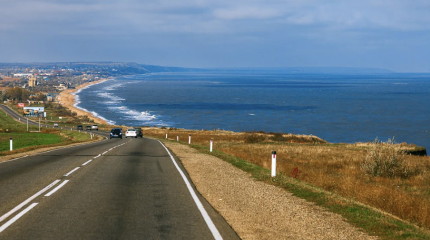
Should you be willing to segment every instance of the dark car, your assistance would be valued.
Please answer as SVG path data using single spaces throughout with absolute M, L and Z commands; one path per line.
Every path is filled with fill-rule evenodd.
M 141 128 L 139 127 L 134 128 L 136 131 L 137 136 L 135 137 L 139 137 L 143 138 L 143 133 Z
M 91 126 L 85 126 L 85 130 L 91 130 Z
M 110 135 L 110 139 L 115 138 L 121 138 L 122 140 L 122 129 L 120 128 L 114 128 L 112 129 L 111 130 Z
M 83 130 L 83 126 L 81 125 L 77 125 L 77 130 Z

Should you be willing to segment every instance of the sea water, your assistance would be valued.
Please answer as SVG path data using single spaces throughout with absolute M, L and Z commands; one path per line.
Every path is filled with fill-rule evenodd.
M 195 73 L 156 73 L 115 78 L 82 90 L 77 93 L 77 106 L 107 120 L 111 124 L 135 126 L 161 126 L 191 129 L 216 129 L 238 131 L 261 131 L 316 135 L 330 142 L 368 142 L 377 138 L 384 141 L 394 137 L 395 141 L 412 143 L 430 148 L 430 74 L 376 74 L 372 75 L 296 74 L 268 71 L 215 71 Z

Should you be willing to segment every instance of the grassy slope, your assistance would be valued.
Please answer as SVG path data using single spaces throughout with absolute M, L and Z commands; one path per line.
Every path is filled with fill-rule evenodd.
M 343 173 L 339 169 L 357 168 L 356 164 L 366 151 L 364 147 L 345 144 L 304 144 L 267 142 L 263 143 L 249 144 L 243 143 L 244 134 L 236 133 L 222 133 L 218 134 L 214 131 L 198 131 L 157 129 L 144 129 L 144 134 L 165 141 L 165 134 L 168 133 L 170 139 L 175 140 L 178 135 L 181 143 L 187 145 L 188 135 L 192 135 L 192 147 L 203 153 L 210 154 L 222 159 L 251 174 L 255 179 L 282 187 L 299 197 L 315 203 L 333 212 L 341 214 L 347 221 L 372 235 L 378 236 L 382 239 L 430 239 L 429 229 L 420 228 L 413 224 L 375 208 L 357 201 L 355 197 L 345 197 L 338 193 L 337 189 L 332 189 L 328 187 L 318 187 L 314 184 L 305 182 L 314 177 L 313 172 L 305 173 L 311 168 L 315 168 L 323 173 L 325 180 L 334 181 Z M 293 168 L 299 164 L 300 177 L 294 178 L 291 174 L 291 169 L 284 172 L 279 172 L 277 177 L 272 179 L 265 163 L 269 163 L 270 154 L 270 150 L 275 150 L 283 156 L 289 155 L 288 159 L 279 158 L 280 168 L 287 162 Z M 413 163 L 422 162 L 424 169 L 427 165 L 427 158 L 417 157 L 412 157 Z M 208 147 L 208 143 L 211 138 L 215 139 L 214 152 L 210 153 Z M 381 179 L 381 183 L 370 181 L 369 184 L 377 186 L 393 180 Z M 352 185 L 356 185 L 360 179 L 351 179 Z M 332 186 L 345 186 L 342 181 Z M 426 212 L 426 210 L 416 209 L 416 212 Z M 259 156 L 259 152 L 263 152 L 263 156 Z M 376 196 L 367 195 L 372 199 Z M 346 179 L 341 177 L 337 180 Z M 388 187 L 392 187 L 389 182 Z
M 75 131 L 54 129 L 42 129 L 42 133 L 27 132 L 27 126 L 14 120 L 4 112 L 0 110 L 0 155 L 5 155 L 32 150 L 43 147 L 52 146 L 66 145 L 66 144 L 83 142 L 91 140 L 90 134 L 80 133 Z M 38 131 L 38 126 L 29 125 L 29 131 Z M 14 151 L 10 151 L 10 138 L 13 138 L 13 147 Z
M 430 239 L 430 234 L 425 230 L 420 229 L 414 225 L 382 213 L 372 208 L 353 201 L 347 200 L 334 194 L 292 178 L 286 176 L 282 174 L 278 174 L 276 178 L 271 178 L 270 171 L 266 169 L 239 158 L 217 151 L 209 152 L 209 148 L 199 145 L 190 145 L 194 148 L 203 153 L 212 155 L 230 163 L 236 167 L 249 173 L 257 180 L 266 182 L 266 183 L 279 186 L 291 192 L 296 196 L 326 208 L 330 211 L 342 215 L 350 223 L 362 229 L 369 234 L 380 237 L 382 239 Z

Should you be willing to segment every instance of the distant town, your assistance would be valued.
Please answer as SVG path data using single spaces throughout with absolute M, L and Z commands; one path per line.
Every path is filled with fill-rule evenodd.
M 165 67 L 150 65 L 143 65 L 135 63 L 94 62 L 89 63 L 75 62 L 67 62 L 65 63 L 0 63 L 0 101 L 5 102 L 20 102 L 30 104 L 39 104 L 49 102 L 57 102 L 59 93 L 64 90 L 77 87 L 82 84 L 89 82 L 96 81 L 100 79 L 124 75 L 139 74 L 143 74 L 151 72 L 170 72 L 187 71 L 188 69 L 169 67 Z

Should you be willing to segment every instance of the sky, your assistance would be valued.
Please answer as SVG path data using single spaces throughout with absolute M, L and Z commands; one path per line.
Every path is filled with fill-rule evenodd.
M 251 67 L 362 67 L 381 68 L 399 72 L 430 72 L 430 0 L 402 0 L 0 0 L 0 62 L 45 62 L 100 61 L 131 62 L 168 66 L 208 68 Z

